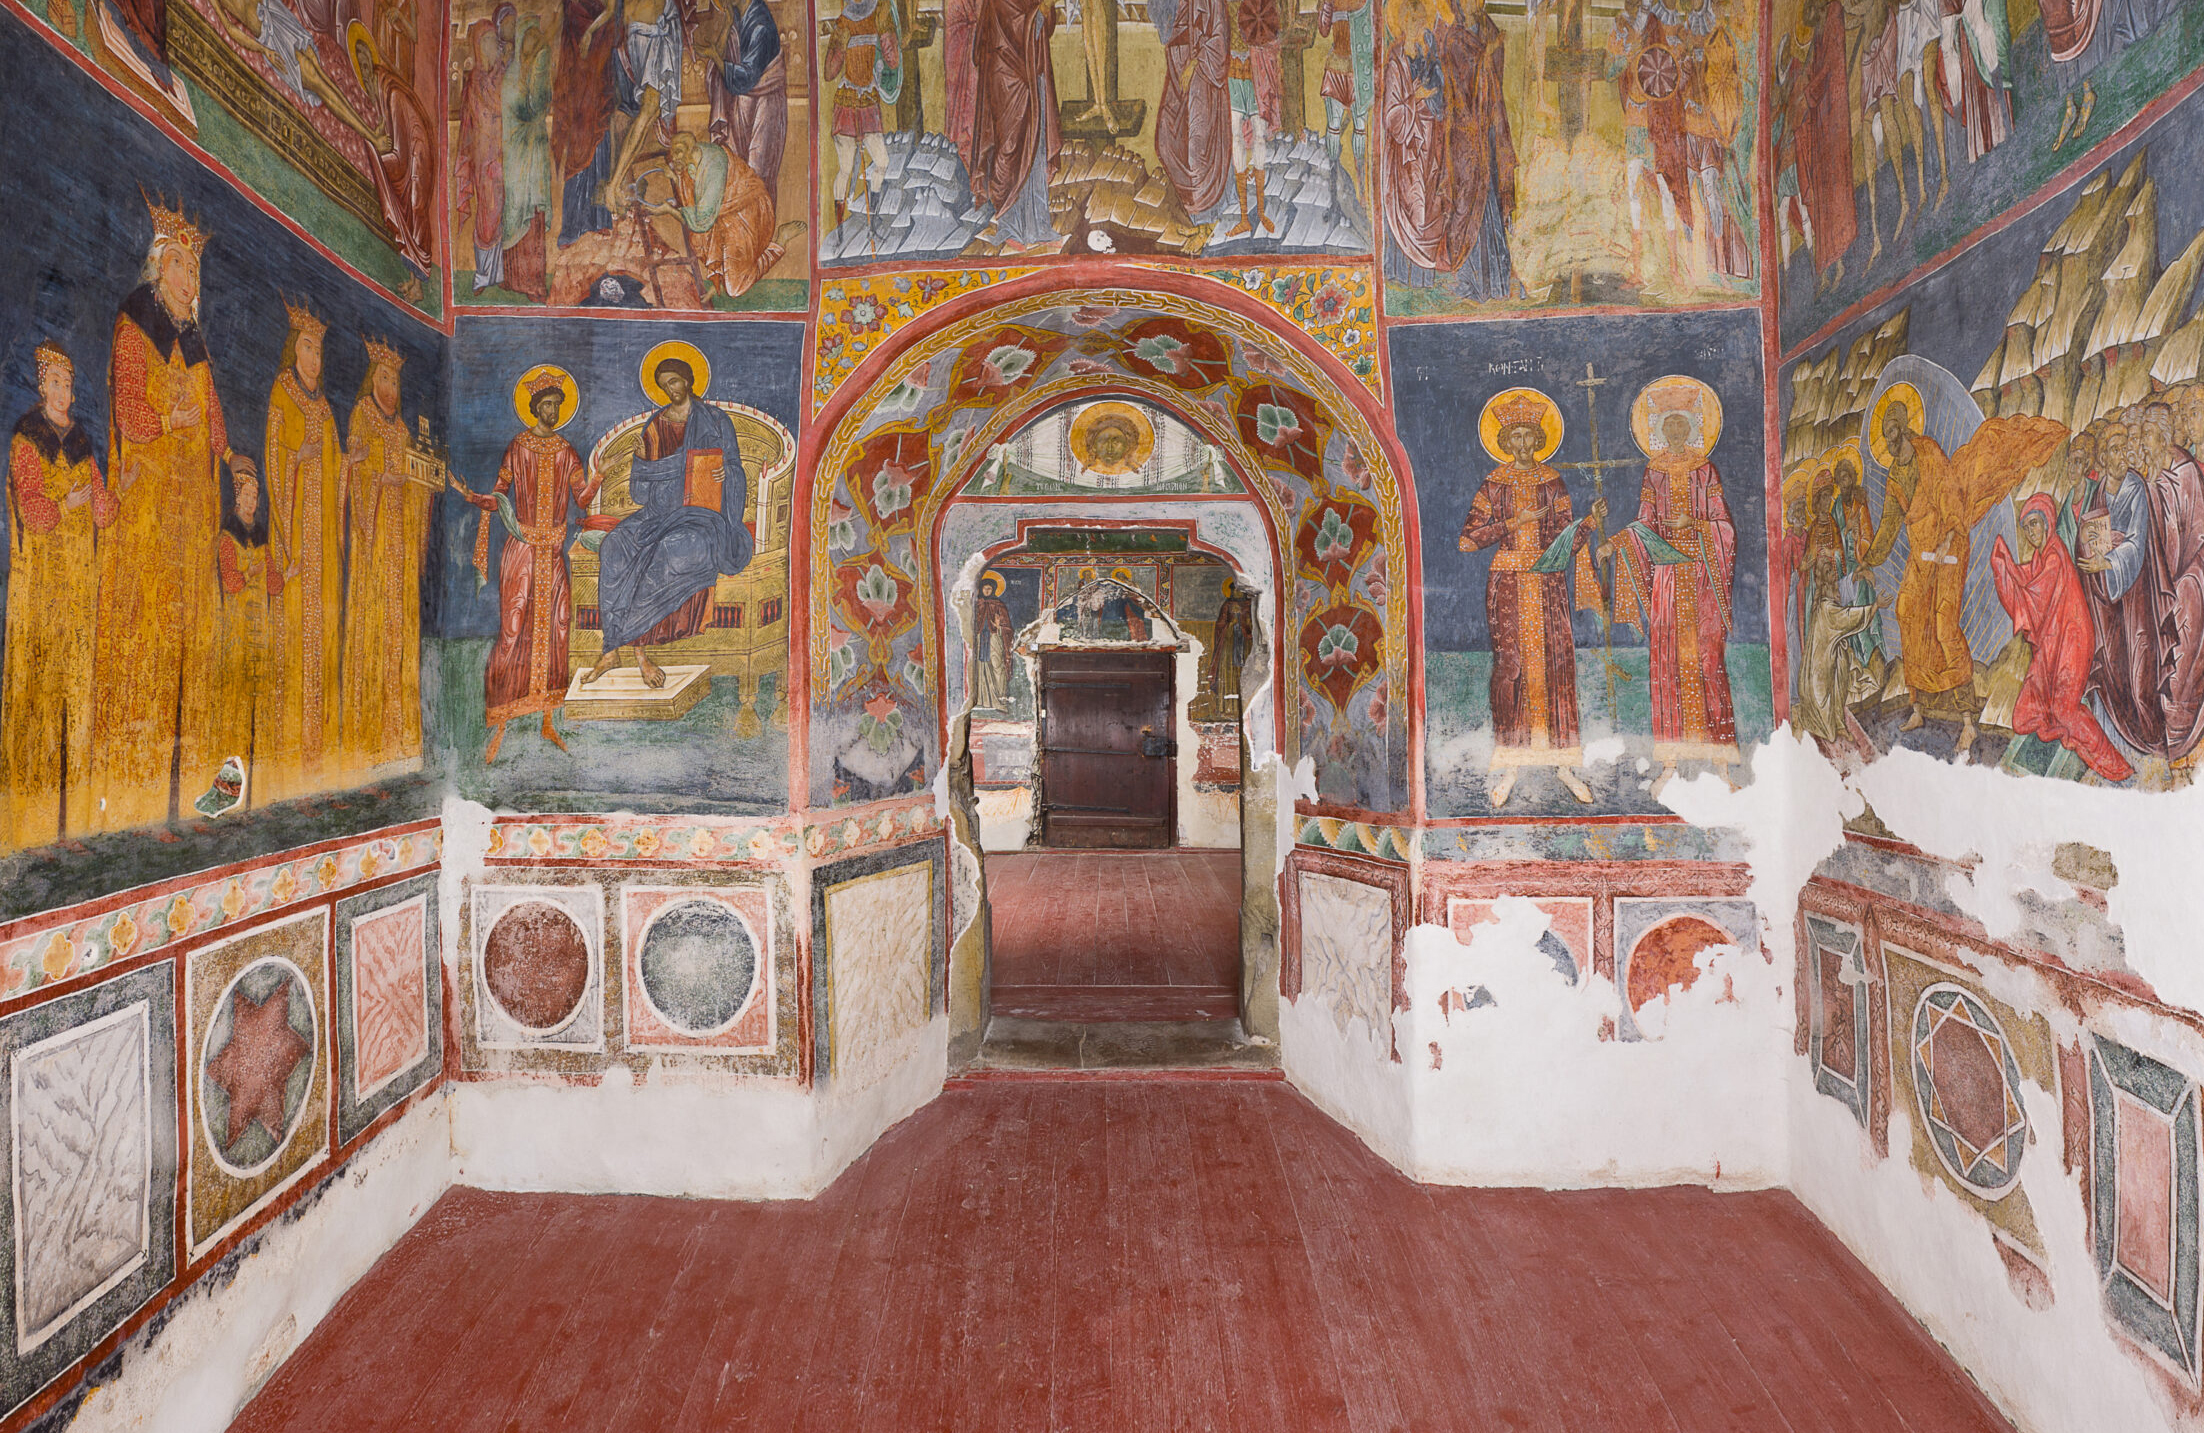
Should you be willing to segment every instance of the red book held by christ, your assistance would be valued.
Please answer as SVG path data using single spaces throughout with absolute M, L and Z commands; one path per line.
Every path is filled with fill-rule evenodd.
M 721 510 L 724 455 L 720 450 L 691 450 L 686 457 L 684 496 L 684 505 Z

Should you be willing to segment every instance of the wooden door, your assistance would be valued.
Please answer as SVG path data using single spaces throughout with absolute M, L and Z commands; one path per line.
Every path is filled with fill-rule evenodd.
M 1175 801 L 1173 719 L 1173 652 L 1045 652 L 1040 659 L 1040 785 L 1043 844 L 1058 847 L 1171 847 L 1175 836 Z

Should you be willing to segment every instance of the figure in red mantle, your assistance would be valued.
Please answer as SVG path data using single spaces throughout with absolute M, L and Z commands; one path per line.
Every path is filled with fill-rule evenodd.
M 2018 527 L 2026 545 L 2033 545 L 2033 554 L 2025 563 L 2015 558 L 2002 535 L 1996 539 L 1989 559 L 1999 599 L 2011 615 L 2015 631 L 2029 642 L 2034 652 L 2013 709 L 2012 730 L 2065 745 L 2107 781 L 2125 780 L 2133 771 L 2082 701 L 2090 676 L 2095 638 L 2090 611 L 2072 556 L 2056 531 L 2057 506 L 2050 494 L 2036 493 L 2024 505 Z
M 1857 205 L 1853 181 L 1852 122 L 1842 5 L 1827 3 L 1815 28 L 1794 111 L 1798 121 L 1795 139 L 1800 193 L 1812 227 L 1811 252 L 1818 276 L 1817 288 L 1841 281 L 1844 257 L 1857 238 Z
M 493 730 L 484 761 L 495 761 L 508 720 L 540 711 L 543 738 L 565 750 L 552 722 L 569 686 L 569 648 L 573 611 L 567 553 L 569 505 L 585 513 L 597 490 L 575 448 L 556 431 L 572 397 L 563 373 L 537 379 L 529 391 L 530 428 L 509 443 L 493 491 L 482 495 L 459 488 L 463 499 L 483 511 L 473 552 L 478 583 L 487 577 L 489 537 L 494 518 L 507 532 L 498 566 L 499 630 L 485 673 L 485 722 Z
M 1055 22 L 1054 5 L 1043 0 L 993 0 L 979 14 L 973 41 L 973 62 L 977 77 L 970 180 L 975 202 L 993 209 L 992 236 L 1019 246 L 1046 243 L 1057 236 L 1049 215 L 1048 181 L 1062 142 L 1049 46 Z

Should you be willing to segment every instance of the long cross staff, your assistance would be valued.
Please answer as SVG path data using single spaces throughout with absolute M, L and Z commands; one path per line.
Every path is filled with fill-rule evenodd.
M 1593 474 L 1599 501 L 1605 503 L 1605 469 L 1634 466 L 1637 460 L 1627 458 L 1601 459 L 1594 389 L 1610 381 L 1596 375 L 1593 364 L 1587 361 L 1585 378 L 1576 382 L 1585 392 L 1591 460 L 1556 464 L 1558 468 L 1566 470 L 1588 470 Z M 1616 663 L 1612 654 L 1612 599 L 1615 560 L 1611 554 L 1606 561 L 1601 613 L 1603 641 L 1603 663 L 1606 676 L 1610 714 L 1615 710 L 1617 680 L 1630 681 L 1630 674 Z

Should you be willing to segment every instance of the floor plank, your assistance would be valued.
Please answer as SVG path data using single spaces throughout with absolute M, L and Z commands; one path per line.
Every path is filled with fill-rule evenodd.
M 1796 1201 L 1782 1192 L 1473 1190 L 1414 1185 L 1278 1081 L 965 1079 L 890 1133 L 817 1200 L 755 1203 L 452 1191 L 334 1310 L 232 1426 L 248 1433 L 359 1433 L 387 1429 L 893 1429 L 1031 1433 L 1101 1430 L 1684 1430 L 1688 1433 L 1988 1433 L 2008 1427 L 1927 1335 Z

